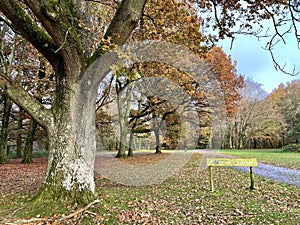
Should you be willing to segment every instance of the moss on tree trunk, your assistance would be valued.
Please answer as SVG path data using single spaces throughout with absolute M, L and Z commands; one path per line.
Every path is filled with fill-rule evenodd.
M 94 193 L 89 190 L 85 189 L 81 191 L 79 191 L 75 188 L 72 190 L 67 190 L 63 187 L 50 185 L 44 185 L 43 187 L 33 199 L 33 204 L 34 204 L 42 206 L 46 204 L 53 204 L 71 205 L 76 203 L 80 205 L 84 205 L 92 201 L 95 197 Z

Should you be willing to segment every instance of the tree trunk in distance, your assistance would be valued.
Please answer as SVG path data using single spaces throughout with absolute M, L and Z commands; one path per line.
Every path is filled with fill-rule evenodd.
M 127 156 L 129 157 L 133 157 L 133 138 L 134 136 L 132 131 L 130 134 L 129 147 Z
M 118 152 L 116 156 L 116 158 L 122 158 L 126 157 L 126 146 L 122 140 L 126 140 L 127 139 L 123 137 L 119 138 L 121 139 L 119 143 L 119 148 Z M 121 133 L 121 136 L 125 136 L 124 133 Z
M 155 153 L 162 153 L 160 147 L 160 141 L 159 132 L 159 128 L 155 128 L 154 130 L 156 141 L 156 149 L 155 147 L 156 151 Z
M 8 158 L 7 157 L 7 148 L 8 150 L 7 141 L 8 136 L 9 122 L 10 114 L 12 106 L 12 102 L 11 101 L 7 95 L 4 95 L 4 113 L 2 119 L 1 135 L 0 140 L 0 164 L 4 164 L 7 163 Z
M 18 117 L 17 120 L 17 127 L 18 133 L 16 139 L 16 154 L 15 158 L 22 158 L 22 135 L 21 131 L 23 126 L 22 122 L 22 118 L 20 117 Z
M 37 122 L 33 119 L 31 119 L 27 136 L 24 149 L 22 161 L 23 164 L 31 164 L 33 162 L 32 158 L 33 146 L 34 138 L 37 126 Z

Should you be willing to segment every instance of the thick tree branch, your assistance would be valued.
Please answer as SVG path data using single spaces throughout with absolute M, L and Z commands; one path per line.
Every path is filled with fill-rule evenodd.
M 77 16 L 80 12 L 76 12 L 77 8 L 73 10 L 74 4 L 69 1 L 44 1 L 28 0 L 24 0 L 27 6 L 28 6 L 50 36 L 57 46 L 54 50 L 54 53 L 61 57 L 60 62 L 64 61 L 64 64 L 70 67 L 79 67 L 85 64 L 85 58 L 83 49 L 81 41 L 76 29 L 79 25 L 77 24 L 80 22 Z M 64 69 L 68 71 L 68 68 Z
M 47 109 L 37 100 L 22 88 L 23 87 L 17 84 L 16 84 L 6 76 L 4 74 L 0 73 L 0 88 L 2 88 L 6 92 L 10 99 L 30 114 L 40 125 L 45 127 L 51 125 L 53 120 L 53 116 L 52 115 L 51 110 Z
M 123 0 L 118 8 L 114 17 L 111 22 L 110 26 L 108 28 L 104 38 L 111 38 L 111 42 L 119 46 L 125 44 L 131 33 L 138 23 L 143 14 L 143 11 L 147 0 L 138 0 L 140 1 L 132 0 Z M 101 44 L 89 60 L 89 64 L 93 63 L 96 59 L 104 53 Z
M 16 30 L 24 37 L 40 52 L 45 56 L 54 67 L 58 66 L 60 59 L 59 55 L 54 53 L 54 50 L 58 48 L 58 47 L 47 33 L 36 24 L 32 19 L 21 7 L 17 1 L 9 0 L 3 0 L 0 5 L 0 9 L 11 22 L 9 23 L 13 30 Z
M 113 1 L 107 0 L 109 1 L 105 0 L 84 0 L 87 2 L 92 2 L 101 4 L 107 6 L 117 9 L 116 8 L 121 4 L 117 1 Z

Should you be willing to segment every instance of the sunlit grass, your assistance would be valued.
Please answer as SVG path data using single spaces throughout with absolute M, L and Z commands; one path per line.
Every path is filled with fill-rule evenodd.
M 260 162 L 265 163 L 272 164 L 289 168 L 300 169 L 300 153 L 284 152 L 280 149 L 270 150 L 249 150 L 244 149 L 240 150 L 223 150 L 217 151 L 220 153 L 233 155 L 238 157 L 249 158 L 255 158 Z

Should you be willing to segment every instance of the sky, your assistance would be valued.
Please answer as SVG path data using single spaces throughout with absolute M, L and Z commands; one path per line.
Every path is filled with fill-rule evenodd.
M 238 36 L 233 43 L 232 49 L 230 50 L 231 40 L 224 40 L 219 42 L 218 45 L 221 46 L 227 55 L 231 55 L 232 59 L 237 62 L 237 73 L 243 75 L 247 77 L 251 77 L 254 81 L 263 85 L 262 87 L 269 93 L 271 93 L 273 89 L 277 88 L 280 83 L 285 83 L 295 79 L 300 79 L 300 75 L 296 76 L 288 75 L 276 70 L 273 63 L 270 53 L 266 50 L 263 49 L 269 39 L 257 40 L 257 38 L 243 35 L 244 36 Z M 295 65 L 295 70 L 300 73 L 300 51 L 297 47 L 294 36 L 290 35 L 290 36 L 286 38 L 286 44 L 281 44 L 274 47 L 274 51 L 276 54 L 276 58 L 277 62 L 281 65 L 286 65 L 286 71 L 292 72 Z

